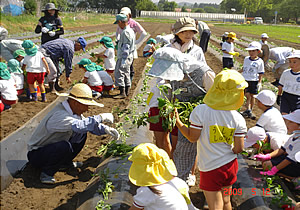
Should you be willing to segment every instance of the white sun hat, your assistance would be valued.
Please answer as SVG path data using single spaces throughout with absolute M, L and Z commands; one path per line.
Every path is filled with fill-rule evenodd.
M 75 100 L 82 104 L 95 106 L 104 107 L 104 105 L 93 100 L 92 91 L 90 87 L 86 84 L 82 83 L 78 83 L 74 85 L 70 92 L 71 93 L 56 93 L 60 96 L 66 96 Z
M 287 58 L 300 58 L 300 50 L 296 50 L 292 52 Z
M 283 119 L 284 118 L 291 121 L 296 123 L 299 124 L 300 124 L 300 109 L 299 109 L 295 110 L 296 111 L 289 113 L 291 114 L 283 115 Z
M 255 95 L 253 96 L 263 104 L 267 106 L 273 106 L 276 101 L 276 95 L 270 90 L 263 90 L 257 95 Z
M 260 50 L 261 50 L 261 44 L 259 43 L 260 42 L 255 41 L 251 42 L 248 46 L 249 47 L 245 49 L 248 50 L 257 50 L 255 49 Z
M 261 38 L 269 38 L 267 34 L 268 33 L 263 33 L 262 35 L 261 33 Z
M 266 132 L 265 131 L 262 127 L 257 126 L 253 126 L 255 127 L 250 128 L 247 133 L 244 144 L 244 147 L 247 148 L 251 146 L 259 141 L 264 140 L 266 136 Z

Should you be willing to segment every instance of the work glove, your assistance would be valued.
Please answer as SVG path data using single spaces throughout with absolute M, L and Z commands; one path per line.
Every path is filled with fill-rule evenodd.
M 120 136 L 119 132 L 114 128 L 107 126 L 105 128 L 105 133 L 112 136 L 114 140 L 118 140 Z
M 237 57 L 239 56 L 239 52 L 229 52 L 229 54 Z
M 273 176 L 274 175 L 279 171 L 276 166 L 273 166 L 270 171 L 265 172 L 263 171 L 260 172 L 261 175 L 266 175 Z
M 49 36 L 53 37 L 54 36 L 55 36 L 56 33 L 54 31 L 50 31 L 48 32 Z
M 281 103 L 281 98 L 282 96 L 281 95 L 277 95 L 277 97 L 276 102 L 279 107 Z
M 50 30 L 46 27 L 42 27 L 41 31 L 43 32 L 41 33 L 48 33 L 49 31 Z
M 267 155 L 261 154 L 257 154 L 259 155 L 254 155 L 254 159 L 255 157 L 257 160 L 264 161 L 272 159 L 271 158 L 270 154 L 265 154 Z
M 262 84 L 260 83 L 258 83 L 257 86 L 258 92 L 260 92 L 262 88 Z
M 101 122 L 113 123 L 114 119 L 113 115 L 111 114 L 113 113 L 101 113 L 103 114 L 99 114 L 100 118 L 101 118 Z

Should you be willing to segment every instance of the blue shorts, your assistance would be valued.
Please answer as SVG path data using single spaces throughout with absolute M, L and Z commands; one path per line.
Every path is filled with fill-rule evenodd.
M 289 113 L 295 111 L 296 109 L 300 109 L 300 96 L 298 95 L 291 94 L 286 92 L 283 92 L 281 99 L 280 112 Z
M 223 64 L 223 68 L 231 68 L 235 65 L 233 63 L 233 58 L 222 57 L 224 58 L 222 58 Z
M 245 93 L 249 92 L 251 94 L 256 94 L 258 93 L 258 89 L 257 87 L 258 81 L 247 81 L 248 85 L 249 86 L 245 89 Z

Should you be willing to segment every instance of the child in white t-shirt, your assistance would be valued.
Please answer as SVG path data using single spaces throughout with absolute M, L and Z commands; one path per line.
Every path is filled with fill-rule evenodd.
M 86 58 L 84 58 L 78 63 L 79 67 L 79 68 L 83 68 L 85 72 L 82 82 L 89 85 L 93 92 L 93 98 L 94 96 L 97 100 L 100 97 L 103 90 L 103 82 L 98 74 L 98 73 L 96 70 L 96 64 L 91 62 L 91 60 Z
M 241 74 L 234 70 L 223 70 L 215 77 L 213 85 L 209 90 L 204 98 L 204 104 L 198 105 L 192 112 L 190 116 L 190 127 L 188 128 L 181 122 L 177 111 L 175 112 L 176 120 L 176 125 L 183 135 L 191 142 L 197 142 L 197 147 L 198 165 L 200 172 L 200 187 L 203 191 L 210 210 L 211 209 L 231 209 L 230 196 L 223 193 L 224 189 L 231 191 L 232 185 L 237 179 L 238 164 L 237 161 L 237 154 L 243 150 L 244 141 L 244 137 L 247 130 L 245 119 L 236 111 L 243 104 L 244 90 L 248 85 Z
M 45 75 L 47 72 L 49 75 L 50 71 L 46 60 L 44 56 L 40 51 L 39 53 L 37 46 L 30 40 L 24 40 L 22 44 L 22 48 L 23 46 L 27 55 L 24 57 L 22 69 L 24 71 L 26 68 L 27 76 L 27 81 L 32 98 L 32 100 L 36 101 L 38 100 L 37 93 L 36 81 L 37 81 L 40 89 L 42 98 L 42 102 L 46 102 L 46 93 L 44 85 L 44 81 Z
M 95 67 L 98 74 L 100 78 L 103 82 L 103 93 L 107 94 L 108 96 L 110 89 L 111 91 L 114 86 L 114 83 L 111 77 L 107 72 L 107 71 L 104 70 L 102 66 L 98 65 L 95 66 Z
M 104 58 L 104 67 L 109 74 L 112 75 L 114 74 L 115 67 L 116 63 L 115 58 L 114 46 L 111 38 L 106 36 L 105 36 L 98 40 L 106 49 L 104 53 L 105 54 L 100 54 L 96 55 L 97 57 Z
M 287 134 L 287 129 L 285 123 L 281 114 L 277 108 L 273 107 L 273 106 L 276 101 L 276 95 L 270 90 L 264 90 L 259 93 L 259 94 L 254 96 L 257 100 L 257 107 L 263 111 L 263 113 L 258 120 L 256 124 L 258 126 L 264 128 L 266 132 L 275 132 L 285 134 Z
M 231 69 L 234 65 L 233 60 L 233 56 L 239 56 L 239 53 L 234 51 L 234 43 L 233 45 L 234 40 L 237 40 L 236 35 L 234 32 L 230 32 L 227 37 L 226 41 L 222 43 L 223 59 L 223 68 L 226 68 Z
M 254 104 L 255 98 L 254 100 L 254 95 L 258 93 L 262 87 L 261 80 L 262 82 L 262 77 L 264 73 L 264 63 L 262 59 L 258 57 L 259 52 L 260 54 L 261 48 L 261 44 L 257 42 L 251 42 L 246 50 L 247 50 L 250 56 L 245 57 L 244 61 L 242 74 L 247 82 L 248 82 L 248 86 L 245 90 L 245 95 L 247 99 L 245 106 L 246 106 L 246 110 L 241 114 L 245 117 L 248 117 L 254 120 L 256 118 L 252 111 Z
M 150 38 L 147 42 L 143 50 L 143 56 L 145 57 L 149 57 L 153 54 L 156 49 L 155 48 L 156 40 L 152 38 Z
M 179 178 L 176 177 L 177 173 L 175 165 L 166 152 L 155 145 L 150 143 L 143 143 L 134 148 L 132 155 L 127 159 L 133 162 L 129 171 L 129 180 L 135 185 L 139 187 L 136 194 L 133 198 L 133 203 L 130 210 L 140 209 L 149 210 L 147 209 L 156 210 L 191 210 L 196 209 L 191 202 L 188 192 L 189 188 L 185 182 Z
M 24 90 L 23 85 L 24 87 L 24 77 L 22 69 L 21 69 L 19 61 L 15 59 L 10 59 L 8 62 L 8 70 L 10 73 L 15 82 L 16 87 L 18 96 L 22 94 Z
M 0 62 L 0 86 L 1 102 L 0 106 L 2 111 L 8 109 L 10 109 L 12 104 L 16 104 L 18 102 L 17 91 L 15 85 L 14 79 L 12 78 L 11 77 L 10 73 L 7 69 L 7 65 L 4 63 Z
M 291 69 L 285 70 L 282 74 L 280 78 L 278 89 L 277 104 L 280 105 L 280 112 L 283 114 L 287 114 L 297 109 L 300 109 L 300 50 L 296 50 L 288 57 L 289 61 L 289 65 Z
M 267 39 L 269 38 L 267 34 L 266 33 L 262 33 L 264 34 L 261 34 L 261 39 L 259 43 L 262 45 L 264 44 L 268 44 Z

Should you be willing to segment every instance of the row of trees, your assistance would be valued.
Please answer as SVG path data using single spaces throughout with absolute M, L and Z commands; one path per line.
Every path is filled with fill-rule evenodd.
M 231 9 L 235 8 L 235 13 L 242 14 L 246 11 L 248 17 L 261 16 L 265 22 L 273 22 L 275 10 L 278 15 L 278 20 L 285 22 L 291 21 L 296 23 L 299 18 L 300 12 L 300 0 L 223 0 L 220 5 L 212 4 L 202 4 L 184 5 L 182 7 L 182 11 L 186 11 L 187 8 L 192 9 L 192 12 L 205 13 L 203 12 L 212 13 L 233 13 Z M 85 8 L 89 9 L 96 8 L 119 9 L 125 6 L 130 7 L 134 17 L 136 11 L 146 10 L 149 11 L 173 11 L 180 6 L 175 1 L 159 0 L 158 4 L 154 4 L 151 0 L 50 0 L 57 6 L 63 8 L 69 7 L 76 8 Z M 34 12 L 37 7 L 36 5 L 44 5 L 50 1 L 48 0 L 25 0 L 25 9 L 30 12 Z

